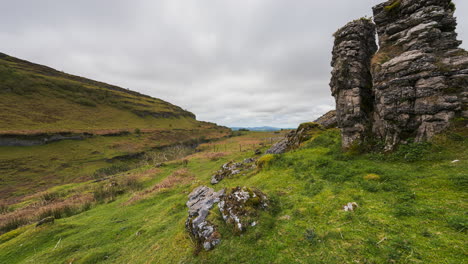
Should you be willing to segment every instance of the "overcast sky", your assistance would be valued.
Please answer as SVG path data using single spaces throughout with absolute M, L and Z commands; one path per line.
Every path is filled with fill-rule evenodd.
M 256 126 L 269 125 L 283 127 L 296 127 L 299 123 L 313 120 L 335 106 L 329 88 L 331 51 L 333 42 L 332 33 L 351 20 L 367 15 L 372 16 L 371 7 L 384 0 L 331 0 L 327 1 L 305 0 L 124 0 L 0 0 L 2 11 L 0 17 L 0 52 L 55 68 L 73 74 L 113 84 L 166 100 L 196 114 L 198 119 L 229 126 Z M 459 39 L 468 41 L 468 0 L 456 0 Z

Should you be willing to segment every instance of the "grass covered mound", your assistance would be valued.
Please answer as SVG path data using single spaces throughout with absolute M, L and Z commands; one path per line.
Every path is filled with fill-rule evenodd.
M 210 220 L 217 225 L 222 238 L 221 243 L 212 251 L 194 254 L 195 246 L 185 229 L 187 195 L 196 187 L 209 184 L 211 176 L 221 165 L 231 160 L 240 161 L 253 155 L 253 150 L 239 152 L 238 142 L 251 142 L 255 137 L 261 141 L 264 134 L 252 132 L 219 142 L 226 145 L 222 155 L 214 154 L 214 147 L 208 147 L 188 157 L 189 162 L 173 161 L 145 176 L 138 190 L 126 192 L 109 201 L 95 204 L 85 211 L 76 215 L 55 220 L 54 224 L 44 224 L 37 228 L 32 225 L 19 228 L 0 236 L 0 263 L 214 263 L 462 263 L 466 256 L 464 251 L 468 221 L 466 212 L 468 158 L 466 128 L 441 135 L 429 143 L 411 143 L 390 154 L 350 154 L 341 152 L 339 130 L 326 130 L 313 137 L 297 150 L 284 154 L 268 156 L 268 160 L 260 169 L 225 179 L 216 185 L 216 189 L 246 186 L 259 189 L 268 196 L 271 207 L 268 211 L 259 212 L 257 224 L 240 235 L 232 232 L 232 226 L 225 224 L 220 213 L 210 214 Z M 175 180 L 174 173 L 183 167 L 191 177 L 190 181 Z M 127 177 L 152 169 L 150 165 L 126 172 L 118 177 Z M 359 205 L 352 211 L 344 211 L 343 206 L 353 202 Z

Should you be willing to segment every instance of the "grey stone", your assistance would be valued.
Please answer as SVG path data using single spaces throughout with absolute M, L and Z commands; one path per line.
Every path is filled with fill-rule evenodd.
M 269 207 L 267 196 L 258 189 L 243 187 L 234 188 L 222 198 L 218 205 L 223 218 L 225 222 L 233 226 L 237 233 L 240 233 L 246 230 L 248 226 L 255 226 L 259 223 L 257 219 L 259 210 L 265 210 Z
M 280 154 L 298 147 L 304 142 L 310 139 L 316 132 L 324 129 L 320 124 L 313 122 L 307 122 L 309 123 L 304 123 L 300 125 L 296 130 L 293 130 L 288 133 L 285 138 L 276 143 L 266 151 L 266 154 Z
M 360 19 L 349 23 L 340 29 L 334 34 L 335 38 L 334 46 L 332 54 L 332 76 L 330 85 L 336 104 L 336 117 L 338 126 L 342 132 L 342 144 L 343 148 L 348 148 L 362 141 L 365 134 L 369 131 L 371 126 L 372 94 L 372 77 L 370 71 L 371 58 L 377 50 L 375 38 L 375 26 L 369 19 Z
M 319 124 L 328 129 L 329 128 L 333 128 L 337 127 L 337 125 L 336 110 L 331 110 L 320 117 L 314 121 L 314 122 Z
M 189 198 L 186 204 L 189 209 L 189 215 L 185 224 L 187 230 L 193 239 L 202 246 L 205 250 L 209 250 L 221 242 L 219 233 L 218 233 L 215 225 L 206 219 L 209 215 L 210 211 L 214 204 L 219 202 L 225 191 L 223 189 L 217 192 L 206 186 L 199 186 L 189 194 Z
M 454 11 L 450 0 L 401 0 L 398 5 L 392 5 L 396 2 L 392 0 L 379 4 L 373 8 L 375 26 L 368 20 L 362 19 L 349 23 L 335 34 L 335 45 L 333 50 L 331 90 L 336 102 L 338 126 L 342 129 L 343 148 L 347 148 L 368 139 L 384 141 L 385 150 L 393 150 L 397 144 L 407 142 L 412 137 L 416 142 L 427 140 L 448 128 L 453 117 L 467 117 L 468 87 L 468 53 L 459 47 L 461 42 L 456 39 L 456 20 L 453 15 Z M 379 51 L 375 54 L 373 30 L 374 26 L 377 32 L 379 40 Z

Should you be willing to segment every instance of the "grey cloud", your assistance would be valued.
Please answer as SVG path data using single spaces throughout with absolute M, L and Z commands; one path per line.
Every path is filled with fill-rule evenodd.
M 349 21 L 372 13 L 370 8 L 384 0 L 362 0 L 358 1 L 340 0 L 325 1 L 239 0 L 131 0 L 85 0 L 79 1 L 47 0 L 41 1 L 31 0 L 1 1 L 3 12 L 0 18 L 0 34 L 1 52 L 43 64 L 71 73 L 114 84 L 166 100 L 194 112 L 200 120 L 205 120 L 231 126 L 251 126 L 270 125 L 294 128 L 298 123 L 312 120 L 335 106 L 329 88 L 331 50 L 333 43 L 332 33 Z M 460 15 L 468 12 L 468 1 L 456 0 L 460 39 L 468 38 L 468 17 Z

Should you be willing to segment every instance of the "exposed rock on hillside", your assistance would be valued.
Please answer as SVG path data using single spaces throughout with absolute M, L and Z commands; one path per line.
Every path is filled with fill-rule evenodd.
M 219 203 L 219 208 L 226 223 L 233 225 L 235 230 L 239 233 L 246 230 L 247 226 L 256 226 L 258 219 L 258 211 L 266 209 L 268 207 L 267 196 L 258 190 L 245 187 L 237 187 L 232 189 L 229 193 L 225 195 Z
M 349 23 L 334 34 L 335 38 L 332 61 L 332 78 L 330 83 L 332 94 L 335 97 L 338 126 L 342 129 L 342 143 L 344 148 L 348 148 L 355 143 L 359 143 L 370 129 L 370 119 L 373 101 L 372 94 L 372 79 L 370 71 L 370 65 L 371 59 L 377 49 L 375 38 L 375 26 L 369 19 L 360 19 Z
M 304 123 L 300 125 L 297 129 L 292 131 L 287 134 L 285 138 L 275 144 L 269 149 L 266 152 L 266 154 L 278 154 L 283 153 L 289 150 L 299 147 L 301 143 L 308 140 L 314 135 L 317 130 L 321 130 L 324 128 L 320 124 L 312 122 Z
M 373 23 L 364 19 L 351 22 L 337 32 L 333 52 L 331 89 L 336 101 L 338 126 L 342 128 L 343 147 L 347 148 L 357 141 L 361 141 L 367 137 L 384 141 L 386 150 L 392 150 L 397 144 L 406 142 L 410 137 L 419 142 L 430 138 L 448 127 L 451 119 L 457 116 L 468 117 L 467 105 L 468 85 L 468 52 L 458 48 L 461 42 L 456 39 L 456 20 L 453 16 L 454 6 L 450 0 L 391 0 L 373 7 L 375 24 L 379 39 L 380 49 L 370 60 L 375 51 Z M 372 77 L 368 72 L 371 64 Z
M 314 121 L 314 122 L 319 124 L 328 129 L 329 128 L 333 128 L 337 127 L 336 110 L 331 110 L 320 117 Z
M 227 177 L 230 177 L 239 174 L 241 171 L 255 168 L 255 163 L 252 163 L 256 160 L 252 158 L 247 158 L 249 159 L 246 159 L 242 162 L 235 162 L 231 161 L 222 165 L 220 169 L 213 175 L 211 180 L 211 184 L 216 184 L 223 179 Z
M 214 204 L 219 202 L 218 206 L 224 220 L 228 224 L 233 224 L 236 233 L 245 231 L 247 226 L 255 226 L 258 222 L 258 210 L 263 210 L 268 208 L 268 197 L 258 189 L 243 187 L 238 187 L 232 188 L 225 196 L 225 190 L 223 189 L 217 192 L 206 186 L 199 186 L 189 194 L 189 199 L 186 204 L 189 209 L 189 215 L 185 223 L 186 229 L 197 244 L 207 250 L 211 250 L 221 242 L 221 235 L 217 230 L 216 225 L 207 219 Z
M 220 201 L 220 197 L 224 196 L 224 189 L 216 192 L 211 188 L 204 186 L 200 186 L 194 190 L 189 195 L 189 199 L 186 204 L 189 209 L 189 216 L 185 224 L 187 230 L 194 240 L 201 245 L 202 245 L 205 250 L 209 250 L 220 243 L 220 235 L 217 231 L 215 225 L 206 219 L 210 211 L 214 204 Z
M 373 68 L 375 103 L 373 127 L 373 134 L 385 141 L 386 148 L 390 150 L 397 144 L 411 137 L 419 141 L 425 140 L 447 128 L 450 120 L 456 115 L 466 109 L 468 89 L 468 52 L 458 48 L 461 42 L 456 39 L 456 20 L 453 16 L 454 8 L 450 0 L 404 0 L 402 1 L 388 1 L 373 8 L 374 18 L 379 36 L 380 49 L 373 61 Z M 465 108 L 461 109 L 464 102 Z

